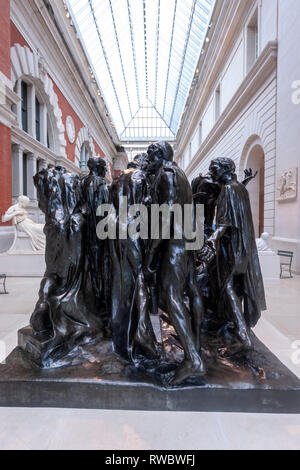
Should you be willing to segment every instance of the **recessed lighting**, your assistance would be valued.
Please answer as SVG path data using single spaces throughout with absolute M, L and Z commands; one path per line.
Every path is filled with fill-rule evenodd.
M 208 38 L 207 36 L 205 41 L 208 43 L 210 40 L 209 36 Z

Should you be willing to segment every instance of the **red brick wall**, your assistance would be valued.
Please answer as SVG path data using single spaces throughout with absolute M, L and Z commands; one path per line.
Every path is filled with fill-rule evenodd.
M 95 151 L 96 155 L 99 155 L 103 157 L 105 156 L 103 151 L 100 147 L 95 140 L 94 138 L 93 141 L 95 147 Z
M 4 125 L 0 123 L 0 224 L 2 224 L 1 217 L 11 205 L 12 199 L 11 163 L 12 158 L 11 153 L 11 130 Z M 10 0 L 0 0 L 0 70 L 6 77 L 10 78 L 11 65 L 10 60 Z
M 0 0 L 0 71 L 10 79 L 10 68 L 11 70 L 10 61 L 10 0 Z
M 78 134 L 81 129 L 84 125 L 70 104 L 55 83 L 53 81 L 54 90 L 58 97 L 58 103 L 60 108 L 62 112 L 62 117 L 63 123 L 66 127 L 66 119 L 68 115 L 72 116 L 75 126 L 76 138 L 75 136 L 75 141 L 72 145 L 68 139 L 67 133 L 65 130 L 65 138 L 67 143 L 66 152 L 69 159 L 74 162 L 75 160 L 75 156 L 76 142 Z M 105 156 L 103 151 L 94 139 L 93 140 L 95 147 L 96 154 L 100 154 L 101 156 Z
M 74 121 L 76 134 L 75 141 L 72 145 L 68 139 L 66 129 L 65 132 L 65 138 L 67 143 L 66 152 L 69 159 L 74 162 L 75 160 L 75 152 L 77 135 L 80 130 L 84 126 L 82 122 L 65 97 L 55 83 L 53 82 L 54 86 L 54 90 L 58 97 L 59 106 L 62 112 L 62 120 L 65 127 L 66 127 L 66 119 L 68 115 L 71 115 Z
M 62 112 L 62 117 L 63 123 L 66 127 L 66 119 L 68 115 L 72 116 L 75 124 L 76 138 L 74 144 L 71 144 L 68 139 L 66 131 L 65 134 L 65 138 L 67 143 L 66 152 L 69 159 L 74 162 L 75 158 L 75 152 L 77 135 L 80 130 L 84 126 L 82 122 L 74 110 L 60 90 L 55 83 L 50 76 L 54 86 L 54 90 L 58 97 L 59 106 Z M 17 28 L 11 20 L 11 47 L 15 44 L 20 44 L 22 47 L 27 46 L 31 50 L 31 48 Z M 94 142 L 96 154 L 104 155 L 103 151 L 94 139 Z
M 10 59 L 10 48 L 15 44 L 19 44 L 23 47 L 26 46 L 32 50 L 29 45 L 18 30 L 14 24 L 10 19 L 10 0 L 0 0 L 0 71 L 9 77 L 11 68 Z M 4 213 L 11 204 L 12 198 L 12 166 L 11 143 L 11 131 L 5 126 L 0 123 L 0 216 Z M 68 115 L 72 116 L 75 124 L 76 136 L 74 144 L 70 143 L 65 131 L 65 138 L 67 143 L 66 152 L 68 157 L 71 161 L 75 160 L 76 139 L 80 130 L 84 125 L 72 107 L 55 83 L 53 81 L 54 90 L 58 97 L 59 106 L 62 112 L 62 116 L 63 124 L 66 125 L 66 119 Z M 97 154 L 104 156 L 103 151 L 94 139 L 95 150 Z
M 19 44 L 23 47 L 26 46 L 32 51 L 32 49 L 21 34 L 13 22 L 11 20 L 10 24 L 11 30 L 11 42 L 10 40 L 11 47 L 15 44 Z
M 0 123 L 0 134 L 1 138 L 0 143 L 0 216 L 2 216 L 11 205 L 12 203 L 12 166 L 11 143 L 11 130 L 4 125 Z M 0 225 L 1 223 L 1 217 L 0 218 Z M 4 224 L 9 226 L 10 224 Z

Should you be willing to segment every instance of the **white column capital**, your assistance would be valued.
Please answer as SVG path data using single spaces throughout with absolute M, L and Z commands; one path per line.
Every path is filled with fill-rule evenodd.
M 25 149 L 24 148 L 21 144 L 17 143 L 13 143 L 12 141 L 12 146 L 13 152 L 15 152 L 24 153 Z
M 39 168 L 40 170 L 45 169 L 49 166 L 48 165 L 47 160 L 43 159 L 39 159 Z
M 34 153 L 27 153 L 27 158 L 28 160 L 37 161 L 38 158 L 37 157 Z

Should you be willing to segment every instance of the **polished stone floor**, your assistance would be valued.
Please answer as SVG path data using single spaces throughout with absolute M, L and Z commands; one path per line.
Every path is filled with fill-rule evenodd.
M 0 449 L 124 449 L 128 450 L 141 449 L 169 450 L 174 449 L 186 450 L 193 449 L 289 449 L 294 450 L 300 448 L 300 415 L 269 415 L 247 414 L 151 412 L 133 412 L 88 410 L 34 409 L 0 408 Z M 300 345 L 300 277 L 266 285 L 268 308 L 255 331 L 257 335 L 279 358 L 289 368 L 300 378 L 300 356 L 294 348 Z M 4 344 L 7 354 L 16 346 L 18 329 L 28 324 L 29 317 L 35 303 L 39 286 L 39 279 L 20 279 L 8 279 L 7 287 L 10 295 L 0 295 L 0 354 L 4 354 Z

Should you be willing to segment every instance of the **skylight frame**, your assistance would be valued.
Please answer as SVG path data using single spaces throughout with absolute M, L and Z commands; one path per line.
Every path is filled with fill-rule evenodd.
M 130 127 L 139 110 L 152 106 L 161 119 L 161 129 L 170 129 L 164 137 L 168 140 L 175 140 L 195 73 L 216 0 L 166 0 L 148 0 L 66 0 L 73 21 L 79 38 L 84 48 L 100 91 L 120 139 L 125 141 L 130 140 L 125 129 Z M 144 140 L 145 128 L 141 126 L 141 135 L 134 140 Z M 158 136 L 148 135 L 148 140 L 153 140 Z

